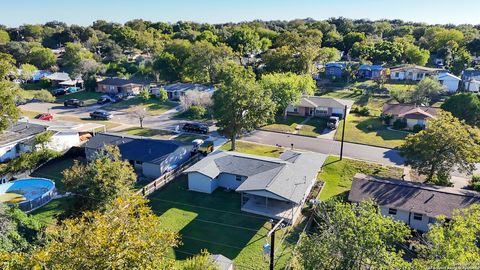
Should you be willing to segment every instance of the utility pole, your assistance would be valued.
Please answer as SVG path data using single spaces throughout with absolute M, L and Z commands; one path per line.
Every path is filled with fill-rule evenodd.
M 282 219 L 275 224 L 274 222 L 273 224 L 273 220 L 271 221 L 272 225 L 272 229 L 268 232 L 267 237 L 269 236 L 271 237 L 270 250 L 270 259 L 269 268 L 270 270 L 274 270 L 274 261 L 275 243 L 275 231 L 279 229 L 279 228 L 282 224 L 284 220 L 284 218 L 282 218 Z
M 347 105 L 345 105 L 344 110 L 343 118 L 344 122 L 342 128 L 342 136 L 341 143 L 340 156 L 340 160 L 344 159 L 343 158 L 343 154 L 344 140 L 345 129 L 347 118 L 346 120 L 347 114 Z

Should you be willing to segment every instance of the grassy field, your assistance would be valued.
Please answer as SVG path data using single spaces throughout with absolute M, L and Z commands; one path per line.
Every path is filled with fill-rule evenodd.
M 34 171 L 30 176 L 45 178 L 53 180 L 57 189 L 60 193 L 64 193 L 64 185 L 62 180 L 63 178 L 62 172 L 66 169 L 71 167 L 74 163 L 74 159 L 68 158 L 64 158 L 66 159 L 61 159 L 53 160 Z
M 233 260 L 239 269 L 268 269 L 268 261 L 263 254 L 263 246 L 267 240 L 266 235 L 271 226 L 267 218 L 240 211 L 240 194 L 219 189 L 210 194 L 188 191 L 186 176 L 182 176 L 154 194 L 150 197 L 150 205 L 153 211 L 160 217 L 163 227 L 179 233 L 183 244 L 171 252 L 176 259 L 184 259 L 198 253 L 204 248 L 213 254 L 219 253 Z M 277 232 L 277 246 L 279 255 L 275 269 L 283 269 L 289 258 L 294 244 L 297 239 L 295 234 L 287 235 L 281 246 L 279 244 L 284 233 L 284 229 Z
M 119 132 L 124 133 L 131 135 L 147 137 L 152 137 L 157 138 L 168 139 L 174 135 L 176 134 L 174 133 L 169 131 L 156 129 L 144 128 L 137 127 L 134 127 L 123 130 Z
M 43 224 L 47 225 L 51 224 L 56 223 L 59 218 L 60 217 L 71 210 L 73 210 L 73 202 L 72 198 L 65 198 L 57 199 L 53 200 L 47 204 L 36 210 L 30 213 L 32 215 L 36 218 Z
M 63 95 L 56 98 L 56 102 L 61 103 L 68 99 L 78 99 L 84 101 L 85 105 L 91 105 L 96 103 L 97 101 L 104 93 L 95 92 L 89 91 L 84 91 L 86 90 L 66 95 Z
M 298 132 L 298 134 L 306 136 L 315 137 L 319 136 L 323 131 L 326 127 L 326 123 L 327 123 L 326 119 L 320 118 L 312 118 L 307 122 L 306 122 Z
M 280 132 L 288 133 L 292 133 L 296 132 L 295 127 L 303 121 L 305 120 L 305 117 L 288 115 L 286 119 L 282 117 L 277 117 L 277 118 L 274 124 L 267 125 L 263 127 L 262 128 L 262 129 Z
M 345 128 L 345 141 L 383 147 L 394 148 L 403 144 L 407 133 L 403 132 L 388 130 L 378 117 L 364 116 L 360 116 L 353 114 L 349 114 L 347 117 L 347 124 Z M 339 126 L 335 135 L 335 140 L 341 140 L 342 130 L 344 121 L 341 121 Z
M 170 101 L 162 102 L 155 98 L 151 98 L 146 101 L 139 97 L 135 97 L 120 102 L 107 105 L 102 108 L 109 110 L 116 110 L 127 111 L 125 112 L 131 111 L 134 107 L 138 106 L 142 106 L 148 110 L 150 114 L 154 115 L 158 115 L 164 113 L 178 105 L 179 104 Z
M 319 196 L 319 200 L 326 200 L 332 197 L 346 195 L 347 190 L 350 190 L 353 176 L 357 173 L 361 173 L 383 177 L 387 177 L 401 179 L 403 173 L 403 169 L 399 167 L 388 166 L 356 160 L 343 158 L 340 162 L 339 157 L 329 156 L 325 162 L 323 169 L 318 178 L 325 183 L 323 188 Z
M 259 155 L 273 157 L 279 157 L 284 150 L 285 149 L 272 146 L 254 143 L 236 140 L 236 151 L 238 152 L 255 155 Z M 225 144 L 219 149 L 230 151 L 228 150 L 231 150 L 231 143 L 229 142 Z

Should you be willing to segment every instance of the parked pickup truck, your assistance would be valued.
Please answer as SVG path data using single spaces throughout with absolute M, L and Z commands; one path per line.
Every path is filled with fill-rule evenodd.
M 339 124 L 339 119 L 340 121 L 339 117 L 331 116 L 333 117 L 330 117 L 327 121 L 327 127 L 331 129 L 335 129 L 337 128 Z

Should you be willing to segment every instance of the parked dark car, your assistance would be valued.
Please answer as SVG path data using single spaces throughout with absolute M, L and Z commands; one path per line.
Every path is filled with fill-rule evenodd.
M 67 89 L 65 88 L 57 88 L 59 89 L 55 89 L 51 91 L 52 95 L 56 97 L 58 96 L 65 95 L 67 93 Z
M 327 127 L 331 129 L 332 129 L 332 130 L 337 128 L 339 124 L 339 119 L 340 121 L 339 117 L 333 116 L 331 116 L 327 121 Z
M 84 106 L 84 102 L 78 99 L 69 99 L 64 101 L 64 106 L 66 107 L 70 106 L 75 107 L 80 107 Z
M 105 97 L 102 97 L 98 99 L 97 104 L 103 105 L 104 104 L 111 102 L 111 101 L 110 99 Z
M 106 120 L 110 120 L 112 117 L 111 113 L 107 112 L 109 111 L 101 110 L 96 110 L 90 113 L 90 117 L 93 119 Z
M 209 132 L 209 128 L 207 125 L 198 123 L 187 123 L 181 128 L 185 131 L 190 132 L 201 133 L 205 134 Z

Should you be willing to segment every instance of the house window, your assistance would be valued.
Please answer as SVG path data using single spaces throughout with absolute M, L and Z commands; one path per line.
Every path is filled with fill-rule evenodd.
M 298 113 L 298 107 L 294 107 L 293 110 L 293 112 Z
M 242 176 L 238 175 L 236 175 L 235 178 L 235 180 L 241 182 L 242 180 Z
M 397 209 L 391 208 L 389 208 L 389 212 L 388 210 L 389 215 L 396 215 L 397 213 Z
M 423 215 L 419 213 L 414 213 L 413 218 L 415 220 L 420 220 L 421 221 L 423 217 Z
M 328 114 L 328 108 L 321 107 L 317 107 L 315 111 L 315 114 L 325 115 Z
M 396 77 L 394 78 L 399 78 L 399 74 L 400 76 L 399 72 L 395 72 L 394 76 Z

